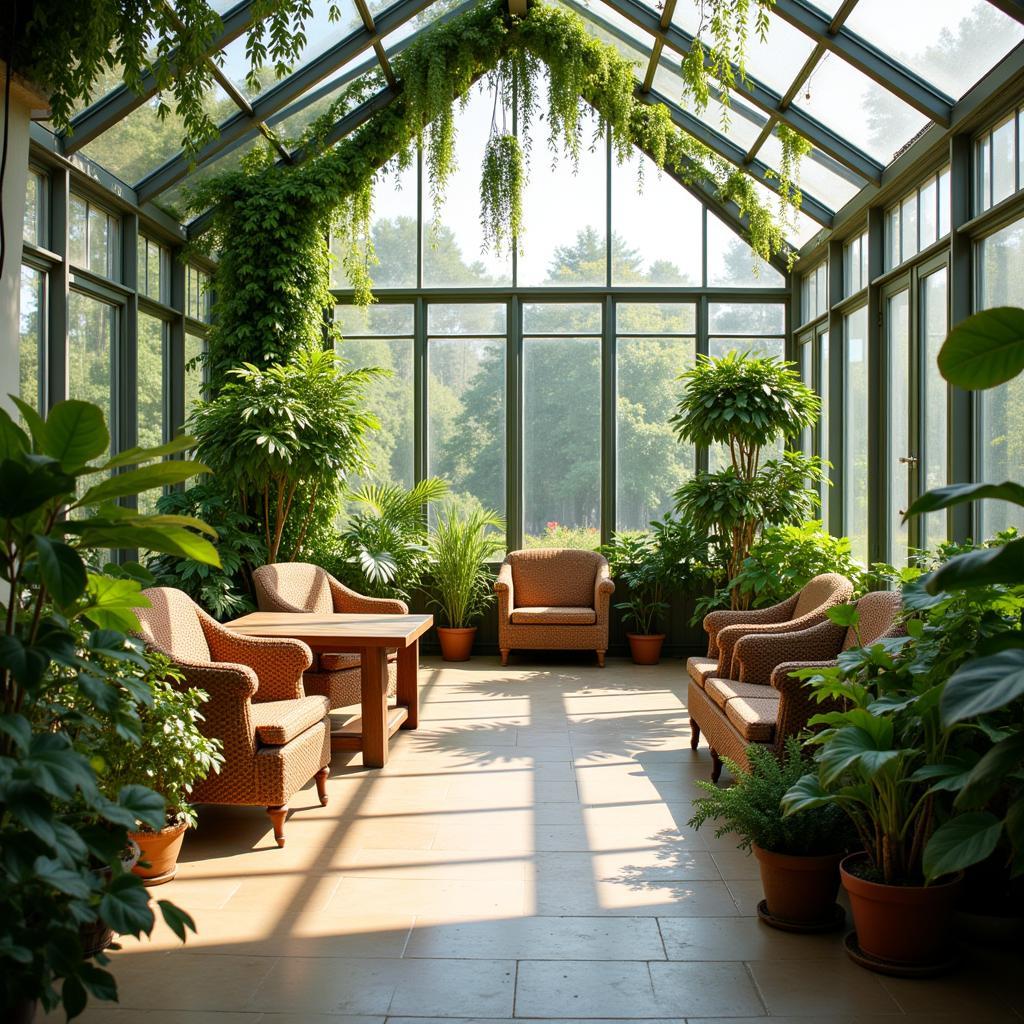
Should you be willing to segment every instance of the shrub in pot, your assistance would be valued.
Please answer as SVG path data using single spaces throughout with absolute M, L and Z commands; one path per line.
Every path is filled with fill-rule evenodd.
M 486 563 L 500 552 L 505 544 L 505 521 L 497 512 L 487 509 L 458 510 L 453 504 L 446 504 L 437 513 L 436 521 L 429 540 L 430 572 L 436 595 L 431 601 L 439 610 L 440 621 L 437 630 L 444 661 L 464 661 L 469 659 L 476 631 L 475 623 L 494 599 L 493 580 Z
M 738 848 L 753 852 L 758 860 L 765 897 L 758 914 L 767 924 L 787 930 L 814 931 L 837 927 L 845 918 L 835 902 L 839 886 L 839 862 L 857 841 L 847 816 L 837 807 L 823 805 L 786 817 L 780 803 L 787 792 L 812 766 L 796 737 L 790 737 L 780 758 L 767 746 L 753 745 L 748 748 L 749 771 L 726 758 L 728 766 L 736 781 L 725 790 L 705 780 L 697 783 L 708 795 L 695 801 L 696 812 L 688 824 L 696 829 L 710 821 L 716 822 L 716 838 L 734 832 L 739 838 Z

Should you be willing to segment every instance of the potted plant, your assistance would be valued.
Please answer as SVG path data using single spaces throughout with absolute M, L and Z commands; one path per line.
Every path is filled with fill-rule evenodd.
M 147 669 L 145 680 L 151 691 L 151 702 L 140 708 L 138 736 L 135 742 L 126 742 L 113 731 L 106 733 L 107 740 L 95 751 L 102 764 L 100 783 L 104 791 L 115 792 L 122 786 L 133 783 L 145 785 L 162 796 L 165 804 L 165 821 L 163 827 L 155 829 L 144 823 L 137 830 L 129 832 L 129 838 L 139 847 L 139 857 L 131 870 L 149 886 L 161 884 L 174 878 L 185 831 L 196 823 L 195 811 L 188 802 L 189 794 L 195 783 L 218 769 L 223 760 L 219 741 L 204 736 L 200 730 L 201 706 L 209 698 L 201 690 L 189 688 L 180 689 L 176 684 L 180 679 L 167 658 L 156 652 L 146 652 Z
M 788 931 L 822 931 L 840 926 L 846 917 L 835 901 L 839 886 L 839 863 L 857 840 L 848 820 L 839 808 L 827 805 L 811 808 L 786 818 L 780 802 L 787 792 L 811 767 L 796 737 L 788 738 L 783 756 L 779 757 L 769 747 L 753 744 L 747 750 L 749 770 L 724 758 L 736 782 L 725 790 L 703 779 L 697 783 L 708 795 L 695 801 L 696 812 L 688 824 L 695 829 L 710 821 L 716 822 L 716 838 L 734 832 L 739 838 L 738 848 L 753 852 L 758 860 L 765 898 L 758 907 L 759 917 L 769 925 Z
M 503 549 L 505 542 L 505 521 L 496 511 L 484 509 L 461 512 L 449 503 L 440 510 L 429 540 L 432 579 L 437 595 L 431 602 L 438 607 L 442 623 L 437 628 L 443 659 L 447 661 L 466 661 L 470 656 L 476 632 L 474 623 L 494 599 L 491 576 L 485 564 Z

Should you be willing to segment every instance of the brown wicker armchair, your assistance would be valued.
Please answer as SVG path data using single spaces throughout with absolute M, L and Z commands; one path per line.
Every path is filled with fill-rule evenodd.
M 706 616 L 703 623 L 708 639 L 708 651 L 706 657 L 691 657 L 686 661 L 689 677 L 702 688 L 705 681 L 714 676 L 728 679 L 733 673 L 732 659 L 735 643 L 740 637 L 749 633 L 762 635 L 792 632 L 810 627 L 824 620 L 826 611 L 833 606 L 847 602 L 853 594 L 853 584 L 840 574 L 830 573 L 814 577 L 796 594 L 784 601 L 768 607 L 743 610 L 716 610 Z M 695 750 L 699 736 L 691 738 Z
M 184 677 L 184 685 L 203 689 L 209 696 L 200 727 L 204 734 L 221 740 L 225 760 L 219 771 L 196 784 L 191 797 L 198 803 L 264 805 L 271 819 L 278 847 L 285 844 L 283 829 L 290 797 L 313 778 L 321 805 L 327 805 L 326 783 L 330 758 L 327 698 L 303 694 L 302 672 L 311 662 L 311 650 L 299 640 L 245 638 L 220 625 L 182 592 L 168 587 L 143 591 L 151 607 L 139 609 L 140 635 L 148 646 L 167 655 Z
M 902 601 L 898 592 L 879 592 L 866 595 L 856 602 L 860 621 L 857 629 L 838 626 L 827 620 L 801 631 L 769 635 L 748 634 L 736 641 L 733 662 L 737 679 L 709 677 L 702 686 L 691 679 L 689 685 L 688 708 L 695 736 L 703 730 L 712 753 L 712 780 L 718 781 L 723 754 L 747 767 L 746 750 L 753 742 L 770 746 L 780 754 L 788 737 L 805 731 L 810 717 L 838 705 L 816 703 L 804 680 L 791 675 L 799 669 L 833 667 L 841 651 L 872 644 L 885 637 L 900 635 L 903 627 L 896 622 Z
M 259 608 L 263 611 L 284 612 L 336 612 L 407 615 L 408 606 L 399 600 L 366 597 L 345 586 L 319 566 L 307 563 L 276 563 L 257 568 L 252 574 Z M 360 657 L 359 653 L 323 653 L 314 655 L 314 664 L 304 675 L 305 692 L 328 697 L 332 709 L 358 704 L 361 700 Z M 397 688 L 397 651 L 388 651 L 388 696 L 394 696 Z
M 510 651 L 514 649 L 550 650 L 555 649 L 590 649 L 596 652 L 598 664 L 603 667 L 608 643 L 610 597 L 615 588 L 610 576 L 607 560 L 597 552 L 571 549 L 533 549 L 508 552 L 495 584 L 498 600 L 499 645 L 503 665 L 507 664 Z

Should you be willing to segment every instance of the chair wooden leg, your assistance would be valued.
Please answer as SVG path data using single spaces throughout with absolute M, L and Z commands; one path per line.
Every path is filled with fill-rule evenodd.
M 502 666 L 507 666 L 510 652 L 508 649 L 501 649 L 500 653 L 501 655 L 501 662 Z
M 712 767 L 711 778 L 712 782 L 717 783 L 720 777 L 722 769 L 722 762 L 718 754 L 713 749 L 710 751 L 712 760 Z
M 691 734 L 690 745 L 692 750 L 697 750 L 699 745 L 701 731 L 699 725 L 691 719 Z
M 318 796 L 321 806 L 327 806 L 328 802 L 328 796 L 326 786 L 329 773 L 329 767 L 324 767 L 318 771 L 314 777 Z
M 272 823 L 276 842 L 279 848 L 285 846 L 284 825 L 289 809 L 288 804 L 277 806 L 268 806 L 267 811 Z
M 603 650 L 597 650 L 596 652 L 598 665 L 601 669 L 605 667 L 605 655 L 607 653 Z

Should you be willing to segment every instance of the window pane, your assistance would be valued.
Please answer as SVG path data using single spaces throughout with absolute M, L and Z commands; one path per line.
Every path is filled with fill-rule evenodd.
M 1011 118 L 994 129 L 992 136 L 992 203 L 997 203 L 1012 194 L 1015 189 L 1015 178 L 1016 160 L 1014 136 L 1015 132 L 1015 119 Z
M 523 424 L 524 442 L 524 544 L 530 546 L 597 548 L 600 542 L 601 418 L 601 348 L 599 338 L 526 338 L 523 343 L 524 414 Z
M 480 505 L 505 513 L 505 339 L 442 338 L 428 340 L 428 390 L 427 411 L 428 474 L 449 480 L 455 499 L 464 507 Z
M 908 526 L 903 520 L 903 514 L 908 507 L 911 463 L 902 460 L 912 455 L 910 449 L 908 403 L 910 399 L 910 385 L 909 374 L 910 312 L 909 291 L 903 290 L 889 297 L 887 303 L 888 418 L 887 431 L 889 546 L 888 561 L 897 566 L 905 565 L 908 555 Z
M 23 240 L 37 245 L 44 244 L 42 234 L 45 179 L 42 175 L 30 168 L 28 172 L 26 187 L 26 201 L 23 225 Z
M 821 402 L 821 409 L 818 427 L 818 453 L 824 462 L 830 461 L 829 436 L 830 411 L 829 388 L 829 332 L 826 331 L 819 335 L 818 344 L 819 374 L 819 387 Z M 826 479 L 820 488 L 821 502 L 820 516 L 827 530 L 829 521 L 830 487 Z M 826 477 L 830 476 L 830 472 L 826 466 Z
M 189 265 L 186 271 L 186 314 L 193 319 L 206 323 L 210 318 L 210 275 L 196 267 Z
M 932 179 L 920 189 L 919 197 L 920 225 L 920 244 L 922 249 L 936 241 L 937 237 L 937 180 Z
M 167 326 L 164 321 L 141 312 L 138 315 L 138 350 L 137 429 L 139 446 L 151 447 L 161 444 L 166 438 L 166 379 L 165 370 L 166 360 Z M 152 490 L 139 496 L 139 509 L 149 512 L 154 511 L 160 490 Z
M 441 335 L 506 334 L 507 306 L 503 303 L 463 303 L 459 304 L 441 303 L 431 303 L 428 308 L 428 331 L 431 336 Z
M 696 315 L 694 303 L 648 303 L 616 302 L 616 329 L 619 334 L 694 334 L 696 330 Z
M 991 152 L 990 135 L 986 134 L 977 144 L 976 150 L 975 174 L 977 193 L 978 211 L 987 210 L 991 205 L 991 177 L 990 158 Z
M 69 200 L 69 222 L 68 226 L 69 258 L 71 263 L 81 267 L 88 267 L 87 236 L 88 214 L 88 204 L 78 196 L 72 195 Z
M 41 389 L 43 330 L 43 319 L 45 311 L 45 274 L 32 267 L 22 264 L 21 273 L 19 311 L 19 396 L 36 410 L 41 411 Z
M 867 324 L 867 311 L 865 306 L 844 318 L 845 392 L 844 415 L 844 504 L 845 514 L 844 531 L 850 537 L 853 556 L 866 566 L 868 562 L 868 368 L 866 344 Z
M 885 229 L 886 251 L 886 268 L 888 269 L 899 265 L 901 261 L 901 242 L 900 207 L 896 205 L 886 212 Z
M 783 287 L 785 283 L 783 276 L 773 267 L 758 259 L 749 245 L 709 210 L 706 220 L 707 230 L 707 263 L 708 285 L 727 287 Z
M 915 192 L 903 200 L 901 212 L 901 257 L 904 262 L 918 252 L 917 221 L 917 193 Z
M 352 368 L 375 367 L 391 370 L 393 375 L 375 380 L 366 390 L 366 407 L 380 421 L 380 429 L 369 434 L 368 445 L 372 468 L 368 476 L 377 481 L 412 486 L 414 479 L 413 382 L 413 339 L 370 338 L 366 339 L 347 339 L 339 343 L 336 349 Z
M 186 419 L 196 403 L 202 400 L 202 389 L 204 377 L 203 363 L 198 359 L 206 353 L 206 344 L 203 338 L 195 334 L 185 333 L 185 381 L 184 385 L 185 401 L 184 406 Z
M 813 337 L 809 337 L 799 345 L 797 361 L 802 382 L 810 389 L 814 389 Z M 800 433 L 798 441 L 800 450 L 808 455 L 813 454 L 813 431 L 811 427 L 805 427 Z
M 948 168 L 940 173 L 938 180 L 938 236 L 943 237 L 949 233 L 950 227 L 950 173 Z
M 981 410 L 979 479 L 996 482 L 1008 479 L 1019 479 L 1024 461 L 1024 375 L 1019 375 L 1008 383 L 979 393 Z M 979 246 L 979 308 L 1024 305 L 1024 221 L 1019 221 L 980 241 Z M 981 502 L 981 536 L 988 536 L 1011 525 L 1024 533 L 1024 510 L 1005 502 Z
M 922 421 L 924 435 L 923 458 L 923 483 L 926 490 L 942 486 L 949 483 L 947 449 L 948 419 L 947 397 L 948 388 L 938 369 L 937 360 L 939 350 L 947 335 L 947 271 L 944 267 L 924 279 L 921 295 L 922 308 L 920 317 L 923 333 L 924 379 Z M 945 512 L 929 513 L 922 518 L 923 535 L 920 547 L 931 547 L 947 538 L 947 517 Z
M 721 338 L 711 337 L 709 341 L 709 357 L 714 358 L 721 358 L 730 352 L 746 353 L 753 357 L 772 357 L 781 360 L 784 356 L 784 338 Z
M 116 256 L 117 242 L 116 221 L 102 210 L 90 205 L 88 211 L 88 269 L 94 273 L 109 277 L 116 277 L 117 263 Z
M 525 334 L 555 334 L 600 333 L 602 325 L 601 307 L 593 303 L 524 303 L 523 308 L 523 330 Z
M 780 303 L 713 303 L 709 304 L 709 330 L 711 334 L 750 335 L 782 335 L 785 330 L 785 306 Z
M 343 338 L 351 336 L 412 335 L 414 330 L 414 307 L 410 304 L 390 304 L 385 303 L 362 307 L 347 305 L 339 305 L 335 307 L 335 322 Z
M 613 159 L 612 182 L 612 283 L 618 285 L 684 285 L 699 286 L 702 282 L 702 206 L 695 198 L 644 155 L 636 150 L 631 160 L 621 165 Z M 659 230 L 651 231 L 651 210 L 657 210 Z
M 695 459 L 693 447 L 679 444 L 668 422 L 675 410 L 681 388 L 677 378 L 694 364 L 696 342 L 692 339 L 646 338 L 619 338 L 617 342 L 616 399 L 616 528 L 620 530 L 641 530 L 672 507 L 672 494 L 694 473 Z

